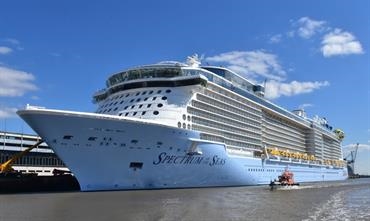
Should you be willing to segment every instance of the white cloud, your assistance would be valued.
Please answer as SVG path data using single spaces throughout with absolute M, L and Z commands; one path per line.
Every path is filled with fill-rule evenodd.
M 306 108 L 314 106 L 313 104 L 305 103 L 306 104 L 301 104 L 299 107 L 299 109 L 306 109 Z
M 56 52 L 52 52 L 51 54 L 50 52 L 50 55 L 56 57 L 60 57 L 61 55 L 61 54 Z
M 330 85 L 328 81 L 318 82 L 320 81 L 308 82 L 303 82 L 293 81 L 289 83 L 284 82 L 286 79 L 286 72 L 280 64 L 276 55 L 265 52 L 261 50 L 255 51 L 235 51 L 224 53 L 210 57 L 205 58 L 206 61 L 219 63 L 241 75 L 252 82 L 261 82 L 267 79 L 265 91 L 265 97 L 269 99 L 274 99 L 283 96 L 291 96 L 311 92 L 322 87 Z M 311 104 L 304 104 L 308 107 Z
M 345 158 L 348 154 L 350 154 L 350 152 L 355 150 L 357 145 L 358 144 L 347 144 L 349 145 L 342 146 L 343 154 Z M 359 152 L 366 151 L 370 151 L 370 145 L 368 144 L 359 144 L 358 151 Z
M 16 117 L 16 113 L 17 109 L 15 108 L 5 107 L 1 107 L 0 105 L 0 119 L 3 118 L 7 118 Z
M 31 96 L 31 99 L 34 100 L 40 100 L 40 97 L 39 97 L 35 95 Z
M 301 37 L 307 39 L 311 38 L 313 35 L 324 30 L 325 28 L 326 22 L 324 21 L 319 21 L 311 19 L 308 17 L 302 17 L 297 21 L 293 23 L 295 24 L 293 25 L 298 26 L 297 34 Z
M 3 41 L 8 42 L 14 45 L 18 45 L 21 43 L 16 39 L 12 38 L 8 38 Z
M 7 54 L 12 52 L 13 50 L 11 48 L 3 46 L 0 46 L 0 54 Z
M 328 81 L 320 82 L 317 81 L 313 82 L 303 82 L 293 81 L 289 83 L 280 82 L 276 81 L 269 81 L 266 83 L 265 94 L 266 98 L 273 99 L 279 98 L 281 96 L 291 96 L 305 93 L 309 93 L 313 91 L 322 87 L 330 85 Z
M 329 57 L 337 55 L 359 54 L 360 54 L 364 53 L 361 45 L 359 41 L 356 40 L 355 36 L 348 32 L 343 32 L 343 31 L 339 29 L 335 29 L 335 30 L 325 35 L 321 43 L 322 45 L 321 50 L 323 54 L 324 57 Z
M 269 43 L 279 43 L 282 39 L 282 34 L 275 34 L 277 35 L 273 35 L 269 40 Z
M 32 74 L 21 71 L 0 66 L 0 97 L 3 96 L 12 97 L 19 96 L 23 96 L 26 92 L 33 91 L 37 90 L 38 88 L 33 82 L 35 78 Z
M 224 53 L 211 57 L 204 58 L 206 61 L 213 62 L 223 63 L 228 68 L 244 76 L 248 79 L 252 81 L 259 77 L 276 80 L 280 81 L 285 79 L 286 73 L 281 66 L 278 61 L 277 56 L 273 54 L 267 53 L 261 50 L 257 50 L 255 51 L 235 51 Z

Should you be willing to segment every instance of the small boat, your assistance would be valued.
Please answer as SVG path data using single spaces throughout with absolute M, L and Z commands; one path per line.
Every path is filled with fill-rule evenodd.
M 295 186 L 299 186 L 299 183 L 296 183 L 294 180 L 294 174 L 290 171 L 288 169 L 284 169 L 286 170 L 276 179 L 270 182 L 269 186 L 271 191 L 280 187 L 288 188 L 291 187 Z

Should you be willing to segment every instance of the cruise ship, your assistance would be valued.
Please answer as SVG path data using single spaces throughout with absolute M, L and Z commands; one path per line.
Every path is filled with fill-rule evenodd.
M 291 112 L 267 100 L 264 96 L 264 85 L 255 84 L 236 73 L 223 67 L 211 66 L 202 66 L 196 57 L 189 57 L 187 63 L 173 62 L 161 62 L 157 64 L 141 66 L 118 72 L 110 76 L 106 82 L 106 87 L 93 95 L 93 101 L 98 105 L 95 113 L 48 109 L 29 105 L 24 109 L 17 112 L 53 149 L 77 178 L 82 191 L 133 189 L 179 188 L 198 187 L 256 185 L 268 184 L 287 169 L 294 173 L 295 182 L 334 181 L 348 179 L 347 169 L 343 158 L 340 144 L 345 134 L 340 130 L 332 128 L 325 118 L 308 118 L 303 110 Z
M 62 161 L 58 158 L 50 147 L 45 143 L 43 143 L 36 148 L 32 150 L 27 154 L 23 156 L 14 163 L 13 168 L 16 171 L 24 173 L 36 173 L 40 176 L 49 176 L 53 175 L 54 169 L 65 171 L 69 171 L 68 170 Z M 41 141 L 40 137 L 36 135 L 19 133 L 6 131 L 0 131 L 0 164 L 7 161 L 16 155 L 27 149 L 31 147 L 39 141 Z

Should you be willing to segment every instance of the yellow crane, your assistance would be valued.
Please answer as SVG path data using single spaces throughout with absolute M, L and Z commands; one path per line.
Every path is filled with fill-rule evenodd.
M 21 152 L 17 154 L 16 154 L 7 161 L 1 164 L 0 165 L 0 173 L 5 173 L 12 172 L 13 170 L 12 166 L 18 159 L 22 157 L 28 153 L 33 149 L 40 145 L 40 144 L 44 142 L 45 141 L 41 140 L 37 142 L 37 143 Z

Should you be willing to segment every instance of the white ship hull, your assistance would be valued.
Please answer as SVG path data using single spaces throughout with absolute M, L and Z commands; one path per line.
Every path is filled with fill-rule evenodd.
M 294 173 L 296 182 L 330 181 L 347 179 L 347 169 L 321 165 L 276 161 L 258 158 L 230 154 L 222 143 L 201 140 L 198 132 L 163 125 L 145 120 L 98 114 L 40 109 L 30 109 L 17 112 L 47 143 L 63 161 L 78 179 L 82 191 L 130 189 L 179 188 L 192 187 L 231 186 L 266 184 L 280 175 L 287 166 Z

